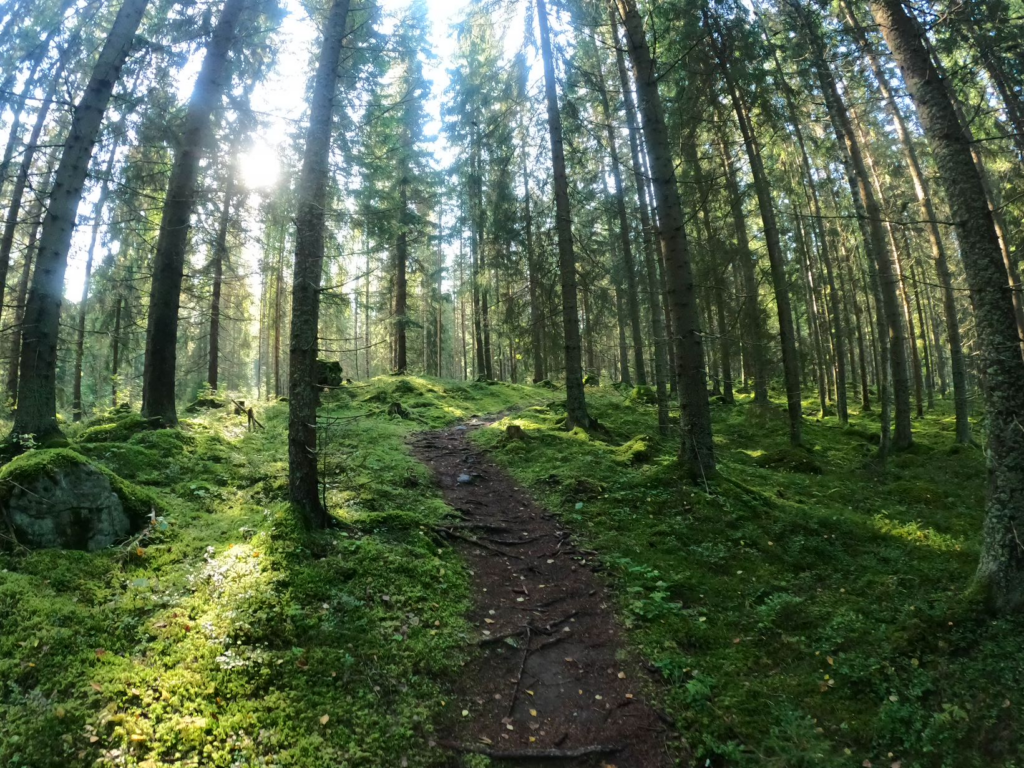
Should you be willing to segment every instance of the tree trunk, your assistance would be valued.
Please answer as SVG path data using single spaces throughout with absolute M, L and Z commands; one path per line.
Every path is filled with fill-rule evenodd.
M 119 370 L 121 339 L 122 312 L 123 298 L 119 291 L 116 301 L 114 317 L 114 327 L 111 339 L 111 383 L 112 407 L 116 408 L 118 404 L 118 396 Z
M 36 266 L 27 302 L 24 326 L 32 331 L 24 335 L 21 353 L 18 405 L 11 435 L 35 435 L 39 441 L 61 435 L 56 419 L 56 373 L 59 321 L 67 262 L 77 211 L 94 146 L 115 84 L 132 44 L 149 0 L 124 0 L 93 69 L 89 83 L 74 110 L 71 125 L 58 168 L 40 238 Z
M 761 149 L 750 119 L 748 107 L 739 90 L 732 73 L 728 49 L 724 50 L 716 46 L 721 69 L 736 116 L 750 165 L 762 220 L 779 321 L 782 358 L 789 424 L 790 444 L 797 445 L 801 444 L 802 419 L 800 365 L 796 346 L 791 303 L 783 253 L 769 183 L 761 155 Z
M 886 245 L 881 219 L 881 210 L 871 186 L 871 180 L 844 101 L 839 93 L 833 73 L 826 60 L 824 48 L 813 22 L 806 15 L 798 0 L 792 0 L 793 7 L 797 10 L 811 39 L 814 59 L 812 64 L 817 74 L 835 136 L 841 152 L 854 205 L 873 272 L 877 272 L 877 281 L 880 298 L 880 320 L 885 326 L 885 333 L 879 328 L 879 343 L 888 357 L 891 373 L 882 365 L 879 370 L 881 390 L 887 390 L 891 378 L 895 407 L 895 430 L 891 446 L 897 449 L 907 449 L 912 443 L 909 371 L 905 337 L 892 256 Z M 887 407 L 886 398 L 879 392 L 884 415 Z M 884 457 L 888 442 L 883 438 L 880 454 Z M 883 436 L 888 432 L 887 423 L 882 423 Z
M 586 430 L 591 425 L 587 410 L 583 385 L 575 255 L 573 242 L 568 183 L 566 172 L 561 117 L 559 110 L 546 4 L 545 0 L 536 0 L 544 74 L 547 111 L 553 170 L 553 182 L 556 212 L 556 225 L 562 300 L 562 313 L 565 353 L 567 429 L 578 426 Z
M 17 290 L 17 298 L 15 308 L 15 314 L 9 346 L 8 361 L 8 374 L 6 384 L 6 401 L 13 406 L 16 402 L 19 383 L 19 367 L 24 318 L 32 268 L 38 246 L 38 236 L 42 223 L 43 203 L 46 196 L 41 191 L 35 197 L 26 218 L 29 229 Z M 56 161 L 56 154 L 51 152 L 44 172 L 41 178 L 44 179 L 41 189 L 49 189 L 53 167 Z
M 769 400 L 768 389 L 768 369 L 764 349 L 768 335 L 759 300 L 759 290 L 754 256 L 750 249 L 746 218 L 743 208 L 743 199 L 738 183 L 736 170 L 724 138 L 720 136 L 719 149 L 724 169 L 725 184 L 730 206 L 738 249 L 737 261 L 742 282 L 743 299 L 741 309 L 745 331 L 743 335 L 747 342 L 743 346 L 753 380 L 754 403 L 767 404 Z
M 826 271 L 828 291 L 828 303 L 831 309 L 831 319 L 835 344 L 835 374 L 837 415 L 841 424 L 848 424 L 847 374 L 845 361 L 846 347 L 841 302 L 837 289 L 828 237 L 815 181 L 794 96 L 791 87 L 782 70 L 777 51 L 771 42 L 765 27 L 766 42 L 772 49 L 772 54 L 778 82 L 786 102 L 790 125 L 800 153 L 801 166 L 814 222 L 819 254 Z
M 665 117 L 658 86 L 655 62 L 649 49 L 641 17 L 634 0 L 615 0 L 627 34 L 629 54 L 633 64 L 659 216 L 660 236 L 667 276 L 667 299 L 671 309 L 676 355 L 676 372 L 681 410 L 682 440 L 680 458 L 692 476 L 702 478 L 714 473 L 716 467 L 698 307 L 683 213 Z
M 615 0 L 609 0 L 608 11 L 624 108 L 640 216 L 644 264 L 650 305 L 652 330 L 654 345 L 653 363 L 660 434 L 665 435 L 669 432 L 669 413 L 667 379 L 668 370 L 667 338 L 662 306 L 662 299 L 658 275 L 656 247 L 647 194 L 647 181 L 644 175 L 644 164 L 640 149 L 640 138 L 631 84 L 622 47 L 619 42 L 618 21 Z
M 231 212 L 231 207 L 235 193 L 235 169 L 233 152 L 230 158 L 226 186 L 213 254 L 214 268 L 210 314 L 209 337 L 209 352 L 207 381 L 212 390 L 217 390 L 219 386 L 219 343 L 222 287 L 224 263 L 228 254 L 228 247 L 227 243 Z
M 48 91 L 39 109 L 29 138 L 23 150 L 22 158 L 13 186 L 2 237 L 0 241 L 0 315 L 2 315 L 4 298 L 12 250 L 22 204 L 27 187 L 32 165 L 53 100 L 63 72 L 63 61 L 52 80 Z M 6 173 L 0 176 L 0 187 L 6 178 Z M 16 114 L 15 121 L 20 118 Z
M 406 226 L 407 192 L 403 182 L 401 192 L 400 227 L 396 243 L 395 323 L 396 333 L 396 359 L 395 363 L 396 373 L 404 375 L 408 367 L 407 356 L 407 314 L 408 310 L 407 283 L 408 245 Z
M 328 13 L 313 87 L 302 167 L 296 190 L 296 240 L 291 317 L 289 367 L 289 492 L 291 503 L 310 525 L 324 527 L 330 518 L 320 499 L 317 466 L 317 416 L 316 363 L 317 359 L 320 291 L 323 265 L 328 182 L 330 175 L 330 152 L 338 75 L 350 0 L 335 0 Z
M 1017 532 L 1024 530 L 1024 433 L 1019 424 L 1024 415 L 1024 364 L 1019 352 L 1019 339 L 1012 301 L 1007 294 L 1007 276 L 986 195 L 967 140 L 946 85 L 932 63 L 915 25 L 899 0 L 871 0 L 871 9 L 900 68 L 931 146 L 958 235 L 967 280 L 974 299 L 979 353 L 987 378 L 985 397 L 989 425 L 988 437 L 989 494 L 977 580 L 993 608 L 1009 612 L 1024 609 L 1024 551 Z
M 888 111 L 893 120 L 914 186 L 915 195 L 924 217 L 937 277 L 942 292 L 945 324 L 950 355 L 956 424 L 956 442 L 965 444 L 971 441 L 966 373 L 961 335 L 952 281 L 945 248 L 930 193 L 930 184 L 924 173 L 905 119 L 889 85 L 888 78 L 881 66 L 876 51 L 853 13 L 848 0 L 844 0 L 843 5 L 855 39 L 866 54 Z
M 83 414 L 82 393 L 82 373 L 86 320 L 92 271 L 96 247 L 104 210 L 109 191 L 109 186 L 117 150 L 117 145 L 111 148 L 105 170 L 101 190 L 93 212 L 93 219 L 89 246 L 88 247 L 82 293 L 78 309 L 77 328 L 73 377 L 73 389 L 72 412 L 74 422 L 81 422 Z
M 197 183 L 200 163 L 212 131 L 211 115 L 219 104 L 229 82 L 228 61 L 238 22 L 252 0 L 226 0 L 209 43 L 190 100 L 168 185 L 154 260 L 150 295 L 142 394 L 142 412 L 145 417 L 159 419 L 167 426 L 177 425 L 175 390 L 179 308 L 191 219 L 197 196 Z
M 540 303 L 539 286 L 540 278 L 534 246 L 530 185 L 526 146 L 525 134 L 522 154 L 523 162 L 524 204 L 524 218 L 530 306 L 530 324 L 534 371 L 533 382 L 537 383 L 547 378 L 544 356 L 543 324 Z
M 640 319 L 639 294 L 635 263 L 632 248 L 629 220 L 626 208 L 624 187 L 611 111 L 600 57 L 595 56 L 595 65 L 597 73 L 597 82 L 614 186 L 614 200 L 618 223 L 623 275 L 626 287 L 626 303 L 632 337 L 634 362 L 638 384 L 647 385 L 647 379 L 644 355 L 642 325 Z

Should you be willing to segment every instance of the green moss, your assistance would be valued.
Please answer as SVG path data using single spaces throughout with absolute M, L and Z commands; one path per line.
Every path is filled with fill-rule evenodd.
M 77 442 L 84 444 L 106 442 L 126 442 L 134 435 L 142 431 L 153 429 L 156 424 L 154 420 L 145 418 L 138 414 L 129 414 L 119 419 L 85 429 L 77 438 Z
M 657 396 L 656 392 L 652 387 L 645 385 L 639 385 L 632 389 L 629 396 L 630 400 L 635 403 L 647 405 L 657 405 Z
M 121 490 L 142 490 L 163 504 L 157 531 L 132 552 L 0 554 L 0 765 L 15 767 L 60 765 L 82 768 L 119 759 L 134 765 L 286 765 L 309 768 L 325 765 L 424 766 L 444 764 L 445 754 L 426 746 L 440 717 L 468 703 L 452 701 L 450 687 L 464 659 L 469 576 L 451 547 L 439 546 L 430 529 L 451 514 L 432 488 L 426 471 L 407 453 L 406 438 L 415 429 L 445 425 L 482 413 L 534 403 L 532 387 L 466 386 L 411 378 L 418 402 L 415 421 L 379 417 L 401 379 L 386 377 L 350 387 L 358 398 L 324 398 L 323 412 L 347 417 L 335 433 L 329 460 L 329 507 L 342 525 L 329 531 L 308 533 L 287 507 L 287 405 L 274 405 L 258 413 L 267 430 L 251 434 L 227 409 L 200 412 L 179 430 L 144 431 L 124 441 L 81 444 L 92 462 L 133 477 Z M 31 452 L 5 471 L 14 474 L 46 462 Z M 70 450 L 49 460 L 84 461 Z
M 629 441 L 621 446 L 617 449 L 618 457 L 619 461 L 630 465 L 643 463 L 649 461 L 652 457 L 652 453 L 650 445 L 650 437 L 643 435 L 633 438 Z
M 1024 702 L 1017 701 L 1024 677 L 1019 648 L 1024 618 L 993 619 L 970 592 L 984 509 L 984 455 L 972 448 L 950 455 L 949 411 L 944 402 L 936 414 L 915 423 L 916 450 L 896 457 L 885 471 L 865 459 L 878 421 L 856 416 L 847 430 L 833 417 L 804 424 L 809 451 L 789 448 L 785 413 L 778 403 L 760 408 L 741 395 L 736 406 L 712 406 L 720 478 L 693 486 L 676 469 L 677 440 L 658 437 L 652 410 L 627 404 L 616 393 L 588 390 L 588 409 L 617 435 L 651 435 L 651 461 L 634 465 L 622 459 L 623 447 L 557 430 L 557 413 L 541 408 L 526 409 L 514 417 L 533 439 L 505 444 L 502 421 L 472 436 L 536 493 L 597 552 L 635 652 L 652 661 L 665 682 L 662 703 L 693 750 L 693 764 L 770 767 L 878 765 L 983 767 L 1024 765 L 1024 744 L 1015 736 L 1024 725 Z

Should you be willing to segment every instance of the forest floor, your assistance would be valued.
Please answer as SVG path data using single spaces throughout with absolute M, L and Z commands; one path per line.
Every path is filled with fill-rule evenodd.
M 978 449 L 953 446 L 952 417 L 943 405 L 915 424 L 917 445 L 880 469 L 873 460 L 877 415 L 857 416 L 845 430 L 832 418 L 807 420 L 807 450 L 788 449 L 784 411 L 746 403 L 714 406 L 720 475 L 699 488 L 683 482 L 674 466 L 677 438 L 657 436 L 654 409 L 610 387 L 588 389 L 588 404 L 609 432 L 600 438 L 560 428 L 565 394 L 538 387 L 385 377 L 344 387 L 326 398 L 322 412 L 337 418 L 326 442 L 327 498 L 338 528 L 310 534 L 288 512 L 286 497 L 286 404 L 269 405 L 258 414 L 267 429 L 250 434 L 228 408 L 189 414 L 180 431 L 142 431 L 137 419 L 110 414 L 67 430 L 73 448 L 153 497 L 157 521 L 144 537 L 103 553 L 10 550 L 0 555 L 0 766 L 487 766 L 487 756 L 455 754 L 440 743 L 452 739 L 499 749 L 554 744 L 568 730 L 560 748 L 600 743 L 593 727 L 531 726 L 558 711 L 530 703 L 553 692 L 531 682 L 550 664 L 586 678 L 594 715 L 642 713 L 656 754 L 662 738 L 696 766 L 1024 766 L 1024 667 L 1020 647 L 1024 620 L 990 618 L 967 591 L 977 557 L 984 498 L 984 457 Z M 471 456 L 480 478 L 450 487 L 455 459 Z M 541 583 L 573 588 L 576 597 L 543 606 Z M 585 613 L 596 608 L 609 637 L 599 648 L 574 648 L 601 630 Z M 514 633 L 520 597 L 538 611 L 520 611 L 531 633 Z M 499 475 L 498 465 L 513 478 L 495 494 L 486 489 Z M 554 540 L 502 545 L 525 532 Z M 440 467 L 441 488 L 413 451 Z M 601 757 L 609 765 L 628 765 L 626 753 Z M 510 423 L 523 428 L 523 441 L 504 437 Z M 473 529 L 467 522 L 506 526 L 513 531 Z M 528 594 L 507 591 L 509 572 Z M 444 432 L 473 419 L 479 428 Z M 538 647 L 565 634 L 546 655 Z M 400 401 L 408 418 L 389 415 Z M 474 418 L 505 412 L 493 423 Z

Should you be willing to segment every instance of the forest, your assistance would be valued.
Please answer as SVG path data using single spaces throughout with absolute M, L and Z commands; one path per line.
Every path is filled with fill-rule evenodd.
M 991 0 L 0 0 L 0 767 L 577 768 L 979 768 L 1024 766 L 1024 160 L 1024 1 Z

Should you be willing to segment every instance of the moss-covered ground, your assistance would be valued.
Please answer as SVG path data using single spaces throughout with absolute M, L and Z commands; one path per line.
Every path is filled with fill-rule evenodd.
M 699 766 L 1024 766 L 1021 695 L 1024 685 L 1023 621 L 989 618 L 968 596 L 983 511 L 984 459 L 978 448 L 953 449 L 952 419 L 943 410 L 915 424 L 918 444 L 881 472 L 872 460 L 877 422 L 865 415 L 844 430 L 832 419 L 806 423 L 807 451 L 787 449 L 784 414 L 743 403 L 714 406 L 720 473 L 698 488 L 681 481 L 674 467 L 675 439 L 657 436 L 655 410 L 608 387 L 587 388 L 589 406 L 609 432 L 600 439 L 558 429 L 562 393 L 545 388 L 386 377 L 340 389 L 326 399 L 322 413 L 338 417 L 327 444 L 328 502 L 340 525 L 325 533 L 308 533 L 289 515 L 286 497 L 286 404 L 268 406 L 256 414 L 267 430 L 252 433 L 227 409 L 196 413 L 177 431 L 155 430 L 119 414 L 68 430 L 72 448 L 155 498 L 161 514 L 145 536 L 105 553 L 11 551 L 0 555 L 0 766 L 443 766 L 447 757 L 426 745 L 437 724 L 462 710 L 448 693 L 467 651 L 468 572 L 431 529 L 447 511 L 403 442 L 411 432 L 517 407 L 526 409 L 474 436 L 597 550 L 633 647 L 661 671 L 660 704 L 686 736 Z M 503 441 L 500 430 L 510 422 L 523 426 L 526 441 Z M 410 418 L 388 415 L 398 401 Z
M 178 431 L 148 429 L 138 418 L 116 414 L 68 432 L 73 449 L 157 498 L 162 513 L 146 536 L 104 553 L 45 551 L 0 554 L 0 766 L 405 766 L 439 765 L 444 755 L 425 746 L 436 722 L 454 708 L 444 694 L 466 651 L 467 573 L 450 549 L 432 538 L 430 527 L 447 513 L 422 467 L 405 452 L 408 433 L 539 400 L 533 389 L 503 385 L 442 383 L 423 379 L 389 377 L 344 388 L 328 396 L 322 412 L 340 417 L 328 448 L 329 505 L 341 524 L 336 530 L 311 535 L 295 522 L 286 505 L 286 404 L 276 404 L 258 413 L 267 431 L 246 433 L 244 420 L 226 409 L 200 412 Z M 388 405 L 402 401 L 411 418 L 387 416 Z
M 700 488 L 681 482 L 674 465 L 677 440 L 657 438 L 655 410 L 607 388 L 587 390 L 590 409 L 611 432 L 599 440 L 555 427 L 564 412 L 555 404 L 531 408 L 474 435 L 595 549 L 619 597 L 619 609 L 633 645 L 656 666 L 665 682 L 663 704 L 691 745 L 698 766 L 1023 766 L 1024 621 L 988 617 L 970 597 L 969 584 L 977 560 L 984 499 L 984 456 L 979 449 L 953 446 L 953 418 L 943 410 L 915 423 L 917 446 L 894 457 L 885 472 L 876 465 L 877 416 L 857 416 L 846 430 L 833 419 L 806 422 L 807 451 L 788 448 L 784 411 L 744 403 L 714 406 L 719 475 Z M 501 428 L 515 422 L 530 436 L 526 441 L 502 441 Z

